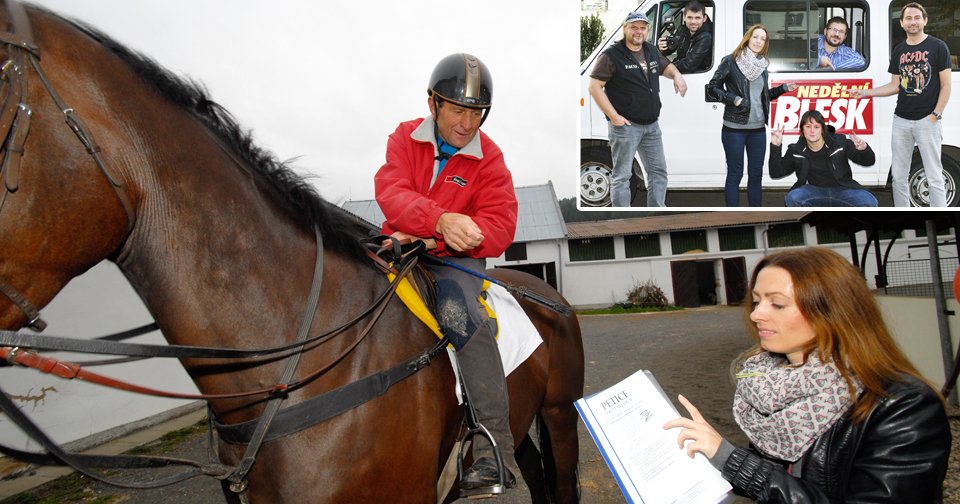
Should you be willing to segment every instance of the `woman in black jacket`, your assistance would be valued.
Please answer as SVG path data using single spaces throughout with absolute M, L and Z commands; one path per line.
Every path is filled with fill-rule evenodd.
M 767 256 L 757 264 L 751 279 L 752 305 L 746 305 L 751 320 L 750 331 L 759 346 L 739 373 L 734 405 L 735 419 L 751 441 L 750 448 L 734 448 L 713 429 L 694 406 L 681 396 L 680 400 L 692 417 L 669 421 L 663 428 L 681 428 L 677 443 L 692 456 L 698 451 L 707 456 L 738 493 L 762 503 L 940 503 L 951 443 L 951 435 L 942 398 L 903 355 L 890 336 L 878 307 L 858 270 L 838 254 L 826 248 L 807 248 L 780 252 Z
M 725 184 L 725 202 L 727 206 L 739 206 L 739 187 L 743 174 L 744 149 L 748 160 L 748 182 L 747 193 L 749 207 L 761 206 L 762 175 L 766 146 L 766 128 L 771 100 L 796 89 L 796 83 L 786 83 L 772 89 L 768 89 L 768 32 L 763 25 L 756 24 L 748 28 L 743 38 L 731 54 L 723 58 L 705 90 L 707 100 L 725 104 L 721 137 L 726 157 L 727 173 Z
M 774 130 L 771 135 L 771 150 L 768 164 L 771 178 L 778 179 L 796 172 L 797 180 L 785 197 L 785 204 L 789 207 L 827 207 L 832 206 L 877 207 L 876 197 L 853 179 L 849 160 L 866 167 L 875 164 L 875 154 L 866 142 L 854 134 L 851 138 L 833 133 L 833 129 L 825 124 L 825 119 L 819 111 L 812 110 L 804 113 L 800 121 L 801 135 L 798 141 L 788 147 L 786 152 L 781 157 L 783 127 Z

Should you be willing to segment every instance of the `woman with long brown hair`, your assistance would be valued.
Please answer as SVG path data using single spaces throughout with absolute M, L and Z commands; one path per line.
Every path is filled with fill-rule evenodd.
M 733 415 L 752 443 L 749 448 L 736 448 L 724 439 L 682 395 L 680 400 L 692 417 L 669 421 L 664 428 L 681 427 L 678 442 L 692 457 L 697 451 L 705 454 L 737 491 L 759 502 L 798 502 L 940 503 L 951 443 L 951 436 L 942 398 L 905 357 L 891 337 L 877 305 L 858 270 L 838 254 L 826 248 L 806 248 L 774 253 L 758 262 L 751 279 L 752 304 L 747 305 L 748 329 L 758 346 L 738 374 Z
M 748 205 L 755 208 L 761 205 L 763 167 L 767 144 L 766 133 L 770 103 L 781 95 L 797 88 L 796 83 L 786 83 L 771 89 L 768 85 L 768 60 L 767 55 L 769 48 L 768 31 L 763 25 L 755 24 L 747 29 L 742 39 L 731 54 L 723 57 L 714 75 L 706 86 L 706 100 L 725 103 L 721 139 L 725 153 L 727 168 L 725 187 L 725 206 L 739 206 L 740 195 L 739 186 L 743 176 L 744 152 L 747 158 L 748 185 L 747 189 Z

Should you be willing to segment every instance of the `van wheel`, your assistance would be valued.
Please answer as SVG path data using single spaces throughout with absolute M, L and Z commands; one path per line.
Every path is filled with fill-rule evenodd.
M 598 146 L 583 148 L 581 152 L 580 181 L 580 190 L 581 206 L 596 207 L 610 206 L 611 202 L 610 197 L 612 166 L 612 158 L 609 148 Z
M 612 172 L 612 157 L 608 146 L 592 146 L 581 149 L 580 183 L 580 191 L 581 205 L 588 207 L 606 207 L 611 205 L 610 192 L 612 186 L 611 182 Z M 639 164 L 634 160 L 630 184 L 631 190 L 631 201 L 637 201 L 638 194 L 646 190 Z
M 911 206 L 920 207 L 928 207 L 930 202 L 928 182 L 924 172 L 922 160 L 919 156 L 915 154 L 911 169 L 910 176 L 908 182 Z M 944 153 L 941 158 L 945 183 L 946 202 L 948 206 L 960 206 L 960 196 L 957 192 L 957 187 L 960 182 L 960 163 Z

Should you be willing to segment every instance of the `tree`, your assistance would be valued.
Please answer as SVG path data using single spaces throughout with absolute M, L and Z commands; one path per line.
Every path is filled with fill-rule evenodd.
M 594 14 L 588 17 L 581 17 L 580 30 L 580 35 L 581 39 L 580 46 L 580 59 L 582 63 L 600 43 L 604 33 L 604 28 L 602 23 L 598 14 Z

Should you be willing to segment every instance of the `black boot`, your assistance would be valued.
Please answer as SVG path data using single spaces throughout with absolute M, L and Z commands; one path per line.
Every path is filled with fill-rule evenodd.
M 499 448 L 505 471 L 504 482 L 507 488 L 515 487 L 517 468 L 514 456 L 514 443 L 509 424 L 509 401 L 502 364 L 494 333 L 495 322 L 488 319 L 471 337 L 467 343 L 457 354 L 461 375 L 479 424 L 486 428 Z M 474 463 L 461 477 L 461 490 L 475 490 L 499 485 L 500 481 L 494 449 L 485 436 L 479 434 L 472 437 Z

